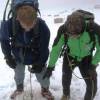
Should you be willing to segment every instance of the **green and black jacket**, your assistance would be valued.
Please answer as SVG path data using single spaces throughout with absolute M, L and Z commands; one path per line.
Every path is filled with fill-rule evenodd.
M 92 57 L 92 62 L 90 62 L 94 65 L 97 65 L 100 61 L 100 42 L 99 37 L 100 39 L 99 35 L 100 37 L 100 26 L 96 24 L 94 24 L 94 26 L 92 28 L 93 31 L 92 34 L 95 34 L 95 46 L 94 44 L 93 40 L 92 42 L 89 34 L 86 29 L 84 31 L 78 38 L 68 37 L 67 44 L 66 44 L 69 49 L 68 55 L 72 56 L 73 58 L 76 57 L 77 57 L 77 61 L 81 61 L 85 56 L 91 55 L 92 52 L 92 56 L 93 55 Z M 58 32 L 53 44 L 52 49 L 50 55 L 49 63 L 49 67 L 51 67 L 55 66 L 56 63 L 58 59 L 63 46 L 64 46 L 64 34 L 66 31 L 64 27 L 64 25 L 62 25 L 58 30 Z M 96 51 L 94 55 L 93 54 L 93 50 L 92 51 L 91 53 L 91 50 L 92 49 L 94 48 L 93 47 L 93 45 Z

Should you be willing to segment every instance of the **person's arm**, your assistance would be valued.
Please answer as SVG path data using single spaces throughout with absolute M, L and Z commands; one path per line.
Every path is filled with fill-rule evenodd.
M 58 30 L 57 35 L 54 41 L 50 55 L 49 63 L 48 67 L 51 68 L 55 66 L 55 64 L 57 61 L 59 57 L 60 53 L 62 49 L 62 47 L 64 44 L 64 25 L 60 26 L 60 28 Z
M 0 34 L 1 48 L 4 55 L 4 57 L 6 61 L 6 62 L 9 66 L 10 67 L 14 69 L 16 67 L 16 63 L 15 60 L 11 54 L 11 50 L 10 39 L 10 35 L 12 26 L 10 22 L 12 21 L 10 20 L 2 22 L 0 30 Z
M 11 56 L 11 49 L 9 35 L 9 29 L 10 31 L 9 21 L 5 21 L 1 23 L 0 33 L 1 47 L 3 53 L 5 57 Z
M 49 53 L 49 49 L 48 46 L 49 48 L 50 35 L 50 31 L 48 27 L 44 21 L 42 20 L 40 20 L 39 29 L 40 27 L 39 31 L 40 29 L 40 56 L 39 63 L 41 64 L 45 64 L 48 58 Z
M 95 54 L 92 59 L 92 64 L 94 65 L 98 65 L 98 64 L 100 61 L 100 26 L 96 24 L 95 25 L 95 32 L 97 32 L 96 35 L 96 50 Z
M 61 52 L 62 48 L 62 47 L 64 44 L 64 34 L 63 36 L 64 32 L 64 25 L 62 25 L 58 30 L 58 32 L 53 44 L 52 49 L 50 55 L 49 63 L 45 73 L 43 77 L 43 79 L 48 78 L 52 75 L 52 71 L 54 70 L 55 66 L 56 63 Z

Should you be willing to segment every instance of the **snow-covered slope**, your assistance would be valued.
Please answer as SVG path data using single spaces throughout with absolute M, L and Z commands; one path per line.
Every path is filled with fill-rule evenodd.
M 9 97 L 11 93 L 15 88 L 15 83 L 13 78 L 14 74 L 13 70 L 8 67 L 5 62 L 3 58 L 3 55 L 1 49 L 0 50 L 0 100 L 10 100 Z M 54 71 L 52 76 L 50 80 L 51 80 L 51 82 L 50 89 L 54 96 L 55 96 L 55 100 L 60 100 L 60 99 L 62 95 L 62 83 L 61 79 L 62 73 L 62 58 L 61 58 L 57 61 L 56 66 L 55 71 Z M 71 87 L 71 99 L 69 100 L 83 100 L 86 84 L 85 86 L 84 80 L 80 79 L 79 79 L 75 76 L 73 75 Z M 55 37 L 56 36 L 58 27 L 63 23 L 58 24 L 54 24 L 54 18 L 55 18 L 53 14 L 51 14 L 51 16 L 46 15 L 42 16 L 43 20 L 44 18 L 49 27 L 51 31 L 50 47 L 49 45 L 49 47 L 51 51 L 52 44 Z M 41 96 L 40 91 L 40 86 L 36 79 L 34 74 L 32 74 L 32 80 L 33 96 L 33 100 L 46 100 Z M 26 73 L 25 82 L 25 91 L 26 91 L 24 95 L 28 97 L 30 97 L 30 74 L 27 70 L 27 66 L 26 65 L 26 70 L 25 75 Z M 100 99 L 100 67 L 99 65 L 97 69 L 98 77 L 98 89 L 97 94 L 95 98 L 95 100 L 100 100 L 99 97 Z M 100 16 L 98 12 L 100 11 L 94 11 L 94 12 L 96 15 L 96 22 L 100 24 Z M 77 67 L 74 71 L 77 76 L 81 77 L 80 73 Z M 66 17 L 69 12 L 68 13 L 64 15 L 60 15 L 64 18 L 66 18 Z M 24 100 L 20 98 L 22 97 L 19 97 L 18 100 Z M 26 100 L 30 100 L 32 99 L 28 99 Z

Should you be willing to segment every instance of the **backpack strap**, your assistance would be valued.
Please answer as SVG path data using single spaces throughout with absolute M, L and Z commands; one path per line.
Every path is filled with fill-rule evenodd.
M 92 52 L 95 48 L 96 41 L 94 32 L 92 31 L 90 32 L 88 32 L 91 40 L 89 41 L 92 42 L 93 42 L 93 47 L 91 49 L 91 54 Z
M 68 37 L 67 32 L 64 24 L 63 26 L 63 30 L 62 34 L 64 35 L 64 44 L 61 52 L 59 57 L 63 56 L 66 52 L 67 51 L 69 51 L 69 48 L 67 46 Z
M 11 25 L 12 29 L 11 38 L 11 42 L 12 46 L 16 45 L 16 40 L 17 30 L 19 30 L 19 25 L 18 21 L 14 20 L 16 19 L 14 18 L 11 19 L 12 23 L 12 27 Z
M 91 54 L 92 52 L 95 48 L 96 42 L 96 35 L 97 35 L 99 42 L 99 46 L 100 44 L 100 37 L 97 31 L 97 25 L 96 27 L 94 22 L 92 23 L 87 23 L 87 26 L 86 31 L 87 31 L 89 35 L 91 40 L 89 41 L 92 42 L 93 42 L 93 46 L 91 50 Z
M 39 32 L 39 20 L 41 20 L 37 18 L 37 22 L 33 30 L 34 35 L 33 33 L 30 45 L 32 48 L 32 43 L 35 41 L 34 38 L 39 38 L 40 33 Z
M 90 41 L 91 43 L 92 41 L 95 42 L 95 37 L 94 30 L 93 23 L 92 23 L 88 21 L 87 23 L 86 21 L 86 29 L 85 29 L 89 34 L 91 40 Z
M 94 23 L 93 26 L 93 31 L 97 37 L 98 38 L 99 46 L 100 44 L 100 26 L 98 24 Z
M 3 21 L 7 20 L 6 19 L 6 14 L 8 5 L 10 1 L 11 0 L 8 0 L 6 4 L 6 5 L 3 16 Z

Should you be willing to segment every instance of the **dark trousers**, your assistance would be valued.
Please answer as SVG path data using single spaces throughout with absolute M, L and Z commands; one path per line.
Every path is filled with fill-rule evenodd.
M 90 62 L 91 64 L 91 56 L 88 56 L 86 57 L 80 62 L 75 61 L 76 60 L 71 57 L 67 57 L 67 55 L 64 55 L 63 62 L 62 76 L 62 80 L 63 92 L 64 95 L 70 95 L 70 87 L 72 75 L 72 70 L 74 70 L 75 66 L 79 66 L 79 69 L 82 76 L 83 77 L 86 84 L 86 92 L 84 98 L 84 100 L 93 100 L 92 96 L 93 94 L 93 98 L 94 97 L 97 91 L 97 76 L 95 80 L 87 79 L 84 78 L 89 77 L 88 72 L 89 69 L 94 70 L 96 69 L 91 69 Z M 70 61 L 74 60 L 74 63 L 76 65 L 72 66 L 72 69 L 69 65 L 69 59 Z

